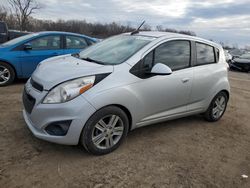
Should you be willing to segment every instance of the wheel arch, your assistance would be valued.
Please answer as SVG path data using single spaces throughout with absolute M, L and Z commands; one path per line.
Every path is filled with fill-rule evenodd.
M 129 132 L 131 130 L 132 126 L 132 115 L 130 111 L 129 112 L 128 108 L 123 105 L 119 104 L 108 104 L 110 105 L 103 106 L 100 108 L 96 110 L 96 112 L 102 109 L 107 107 L 114 106 L 119 108 L 124 111 L 128 118 L 129 122 Z M 91 114 L 93 115 L 96 113 Z
M 1 59 L 0 58 L 0 62 L 5 63 L 12 67 L 14 71 L 15 75 L 15 79 L 16 79 L 18 75 L 17 76 L 17 72 L 15 66 L 14 66 L 9 62 L 5 60 Z
M 100 107 L 102 108 L 96 109 L 96 110 L 88 119 L 93 116 L 96 112 L 102 109 L 107 107 L 114 106 L 119 108 L 123 111 L 124 111 L 128 118 L 129 122 L 129 129 L 127 130 L 131 131 L 132 129 L 132 117 L 131 113 L 128 109 L 128 108 L 120 104 L 110 104 L 108 105 Z M 88 120 L 87 120 L 81 130 L 81 133 L 78 139 L 78 143 L 79 143 L 82 135 L 82 133 L 84 129 L 85 125 Z
M 230 95 L 228 90 L 224 89 L 219 92 L 223 92 L 226 93 L 228 100 L 229 100 Z
M 115 106 L 123 110 L 127 116 L 129 121 L 129 132 L 131 130 L 132 126 L 132 117 L 131 113 L 125 106 L 118 104 L 114 104 L 110 105 L 107 106 Z

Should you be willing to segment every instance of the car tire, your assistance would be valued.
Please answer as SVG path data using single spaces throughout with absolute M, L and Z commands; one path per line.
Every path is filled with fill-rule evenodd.
M 223 91 L 221 91 L 215 96 L 211 102 L 209 107 L 205 113 L 204 112 L 204 117 L 207 121 L 212 122 L 218 121 L 223 115 L 225 111 L 227 106 L 228 98 L 227 94 Z
M 6 86 L 11 84 L 11 82 L 12 84 L 15 78 L 15 72 L 13 68 L 8 64 L 4 62 L 0 62 L 0 87 L 2 86 Z
M 91 116 L 87 122 L 84 127 L 81 135 L 80 142 L 84 147 L 87 151 L 95 155 L 102 155 L 107 154 L 113 151 L 118 148 L 127 135 L 129 127 L 129 122 L 128 118 L 126 114 L 123 110 L 118 107 L 114 106 L 109 106 L 101 109 L 96 112 Z

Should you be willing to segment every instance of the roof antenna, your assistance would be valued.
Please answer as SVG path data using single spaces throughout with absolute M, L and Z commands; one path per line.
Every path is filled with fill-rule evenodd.
M 131 31 L 131 35 L 138 34 L 141 27 L 144 25 L 145 21 L 145 19 L 138 28 L 132 32 Z

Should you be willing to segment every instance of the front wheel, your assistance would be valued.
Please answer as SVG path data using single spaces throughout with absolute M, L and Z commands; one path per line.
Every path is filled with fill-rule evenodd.
M 223 115 L 225 111 L 227 106 L 228 98 L 227 94 L 225 92 L 221 91 L 215 96 L 210 104 L 209 108 L 207 110 L 204 115 L 204 116 L 207 121 L 214 122 L 219 120 Z
M 101 109 L 94 114 L 90 118 L 85 125 L 81 136 L 80 143 L 84 146 L 86 150 L 93 154 L 97 155 L 101 155 L 109 153 L 117 149 L 126 136 L 128 131 L 129 123 L 128 118 L 125 112 L 121 109 L 115 106 L 110 106 Z
M 0 62 L 0 87 L 2 86 L 6 86 L 11 84 L 14 81 L 15 77 L 15 72 L 12 67 L 8 64 L 3 62 Z

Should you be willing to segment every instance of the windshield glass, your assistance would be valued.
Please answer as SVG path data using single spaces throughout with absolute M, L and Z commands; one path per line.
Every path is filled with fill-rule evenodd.
M 94 45 L 85 50 L 83 50 L 80 54 L 80 58 L 83 59 L 89 60 L 93 60 L 93 62 L 100 62 L 103 64 L 113 64 L 111 65 L 119 64 L 125 61 L 143 47 L 155 39 L 154 37 L 138 36 L 125 35 L 122 35 L 118 36 L 112 37 Z
M 250 59 L 250 53 L 248 54 L 244 54 L 239 57 L 239 58 L 244 59 Z
M 26 40 L 35 36 L 39 34 L 28 34 L 23 36 L 22 36 L 11 40 L 2 44 L 3 46 L 7 46 L 14 45 L 22 41 Z

